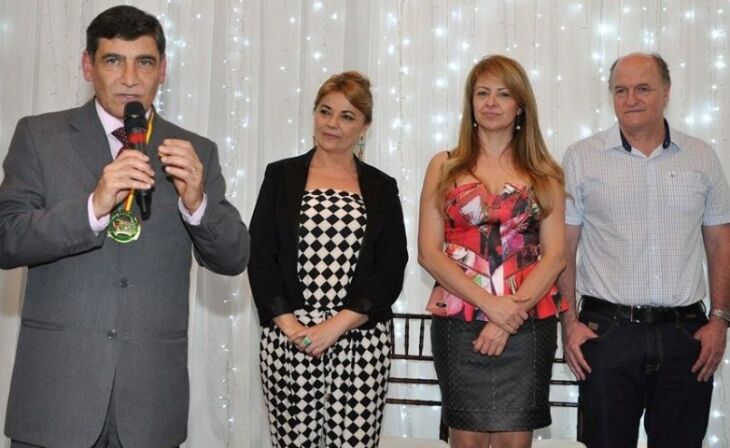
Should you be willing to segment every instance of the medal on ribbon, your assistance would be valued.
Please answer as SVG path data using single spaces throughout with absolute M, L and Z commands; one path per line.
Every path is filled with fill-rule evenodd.
M 123 244 L 130 243 L 137 240 L 141 233 L 142 228 L 140 220 L 135 215 L 132 211 L 135 195 L 135 190 L 131 189 L 122 206 L 118 208 L 111 214 L 109 224 L 107 227 L 107 234 L 112 240 Z M 148 145 L 153 127 L 154 110 L 151 110 L 149 119 L 146 123 L 146 132 L 144 136 L 144 143 Z M 132 117 L 133 120 L 144 120 L 144 110 L 140 103 L 136 103 L 136 107 L 142 112 Z M 128 124 L 127 122 L 130 117 L 129 106 L 135 103 L 128 103 L 125 109 L 125 129 Z M 138 136 L 138 141 L 132 142 L 134 136 L 129 135 L 131 143 L 142 143 L 142 138 Z M 140 122 L 144 125 L 144 121 Z M 121 150 L 126 150 L 126 147 Z
M 130 211 L 123 208 L 119 208 L 113 212 L 110 218 L 110 222 L 107 228 L 107 235 L 113 240 L 119 243 L 125 244 L 137 240 L 141 232 L 141 225 L 139 219 Z

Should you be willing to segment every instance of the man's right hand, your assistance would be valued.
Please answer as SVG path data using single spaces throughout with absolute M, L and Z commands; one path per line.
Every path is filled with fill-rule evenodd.
M 585 359 L 582 352 L 581 346 L 588 340 L 593 339 L 598 337 L 598 335 L 581 322 L 574 317 L 561 319 L 563 348 L 564 356 L 570 369 L 578 380 L 585 380 L 587 375 L 591 372 L 591 368 Z
M 149 162 L 149 157 L 139 151 L 129 150 L 123 150 L 116 159 L 105 167 L 94 192 L 92 202 L 95 215 L 97 219 L 109 214 L 129 193 L 130 189 L 145 190 L 152 188 L 154 184 L 154 172 Z

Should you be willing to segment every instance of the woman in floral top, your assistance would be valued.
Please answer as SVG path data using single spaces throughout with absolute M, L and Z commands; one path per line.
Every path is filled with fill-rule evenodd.
M 472 69 L 466 83 L 463 114 L 457 148 L 434 155 L 429 165 L 422 192 L 419 225 L 419 261 L 437 281 L 426 308 L 434 315 L 431 329 L 433 353 L 443 401 L 443 421 L 449 426 L 452 447 L 530 447 L 533 430 L 551 424 L 548 395 L 551 366 L 556 350 L 557 314 L 566 308 L 555 287 L 555 281 L 564 266 L 564 191 L 562 170 L 550 155 L 540 133 L 534 95 L 524 69 L 514 60 L 498 55 L 483 59 Z

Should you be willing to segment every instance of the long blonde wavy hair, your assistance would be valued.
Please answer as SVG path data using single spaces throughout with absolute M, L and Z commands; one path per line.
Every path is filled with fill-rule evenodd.
M 515 125 L 519 125 L 521 129 L 513 128 L 513 138 L 511 144 L 511 156 L 513 165 L 517 172 L 528 178 L 542 215 L 546 216 L 552 211 L 554 204 L 550 189 L 550 178 L 557 180 L 560 186 L 564 187 L 564 176 L 561 168 L 549 153 L 540 130 L 535 97 L 527 75 L 522 66 L 516 61 L 503 55 L 493 55 L 484 58 L 475 65 L 470 72 L 466 82 L 463 109 L 458 143 L 442 166 L 442 170 L 437 190 L 440 198 L 444 198 L 448 189 L 452 187 L 459 176 L 470 173 L 475 169 L 480 149 L 473 105 L 473 101 L 476 82 L 481 76 L 489 74 L 498 78 L 504 83 L 510 94 L 517 102 L 522 111 L 515 119 Z

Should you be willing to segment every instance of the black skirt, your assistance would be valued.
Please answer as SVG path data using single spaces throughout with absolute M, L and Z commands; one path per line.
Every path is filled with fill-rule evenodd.
M 435 365 L 443 402 L 442 422 L 452 429 L 485 432 L 512 431 L 529 431 L 550 425 L 549 386 L 553 362 L 557 346 L 557 319 L 529 320 L 523 324 L 517 334 L 510 336 L 503 352 L 498 358 L 482 355 L 474 351 L 472 343 L 478 336 L 486 323 L 481 321 L 466 322 L 458 319 L 433 317 L 431 328 L 431 339 Z

